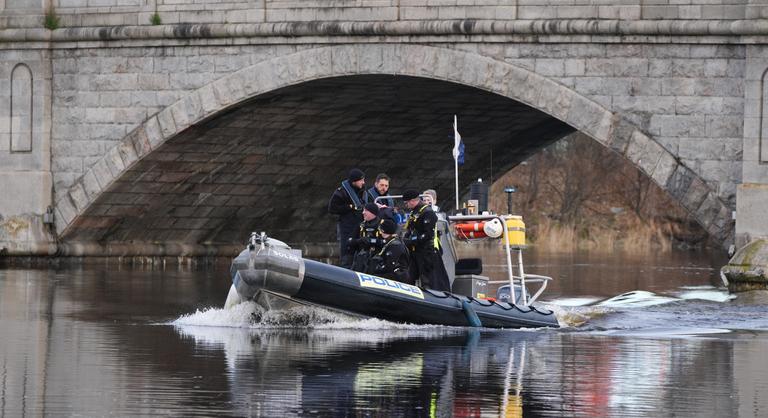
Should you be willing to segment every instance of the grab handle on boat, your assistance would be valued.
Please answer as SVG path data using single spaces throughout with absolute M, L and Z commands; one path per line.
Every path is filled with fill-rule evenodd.
M 403 198 L 403 195 L 381 195 L 383 196 L 379 196 L 374 199 L 374 203 L 379 203 L 380 200 L 388 199 L 392 199 L 394 200 Z M 419 194 L 419 197 L 422 198 L 429 196 L 431 196 L 427 194 Z
M 469 301 L 465 300 L 461 301 L 463 311 L 471 327 L 482 327 L 482 324 L 479 318 L 474 309 L 471 305 Z

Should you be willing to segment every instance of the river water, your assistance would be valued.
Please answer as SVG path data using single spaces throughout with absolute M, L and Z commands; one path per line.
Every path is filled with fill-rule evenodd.
M 303 416 L 662 416 L 735 417 L 768 416 L 768 298 L 758 292 L 732 297 L 723 288 L 717 270 L 726 260 L 706 253 L 680 253 L 637 257 L 582 254 L 530 254 L 526 271 L 555 277 L 544 298 L 565 327 L 557 330 L 488 330 L 395 324 L 371 319 L 354 319 L 317 309 L 262 313 L 250 302 L 228 310 L 221 309 L 230 284 L 225 266 L 198 269 L 171 267 L 163 269 L 129 268 L 109 265 L 53 270 L 8 268 L 0 272 L 0 416 Z M 486 260 L 486 270 L 498 276 L 502 258 Z

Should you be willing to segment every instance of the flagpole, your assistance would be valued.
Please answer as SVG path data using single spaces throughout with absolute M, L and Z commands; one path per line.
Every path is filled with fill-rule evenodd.
M 460 152 L 459 148 L 460 146 L 460 138 L 457 127 L 457 115 L 454 115 L 454 147 L 453 154 L 455 166 L 455 198 L 456 210 L 458 214 L 460 208 L 459 199 L 459 193 L 458 170 L 458 160 Z
M 455 177 L 456 207 L 456 211 L 458 212 L 460 208 L 459 207 L 459 192 L 458 171 L 458 159 L 454 157 L 455 167 Z

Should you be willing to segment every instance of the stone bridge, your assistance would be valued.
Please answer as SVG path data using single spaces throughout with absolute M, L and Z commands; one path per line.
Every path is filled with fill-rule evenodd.
M 462 167 L 462 189 L 477 177 L 495 177 L 576 129 L 631 161 L 677 201 L 716 239 L 726 244 L 768 234 L 768 225 L 761 216 L 768 203 L 768 141 L 763 123 L 768 47 L 768 0 L 623 0 L 316 0 L 196 1 L 188 0 L 4 0 L 0 5 L 0 249 L 8 255 L 182 255 L 231 254 L 256 229 L 297 244 L 333 241 L 333 219 L 324 211 L 329 195 L 351 166 L 361 167 L 371 177 L 383 170 L 393 177 L 393 189 L 436 187 L 442 202 L 453 202 L 452 121 L 456 113 L 467 148 L 467 164 Z

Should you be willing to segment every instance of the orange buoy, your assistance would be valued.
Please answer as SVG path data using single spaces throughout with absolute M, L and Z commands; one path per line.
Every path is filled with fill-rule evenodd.
M 469 227 L 460 228 L 456 224 L 455 232 L 457 239 L 463 240 L 472 239 L 484 238 L 488 237 L 482 229 L 483 228 L 479 228 L 479 230 L 469 230 L 468 231 Z
M 471 222 L 469 223 L 456 224 L 455 227 L 457 231 L 461 231 L 466 233 L 471 232 L 479 231 L 483 231 L 483 229 L 485 222 Z

